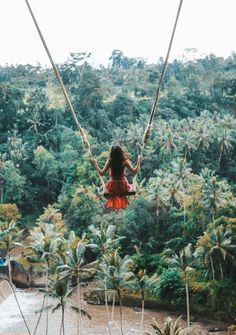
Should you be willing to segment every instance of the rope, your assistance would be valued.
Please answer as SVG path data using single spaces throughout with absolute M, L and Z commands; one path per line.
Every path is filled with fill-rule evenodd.
M 170 53 L 174 38 L 177 25 L 181 10 L 182 6 L 183 0 L 180 0 L 176 17 L 169 44 L 164 64 L 162 70 L 156 93 L 150 115 L 148 123 L 145 132 L 144 131 L 142 146 L 140 151 L 140 155 L 143 155 L 144 150 L 145 146 L 147 143 L 150 136 L 153 121 L 154 117 L 157 107 L 160 95 L 160 91 L 164 78 L 166 70 L 168 63 Z M 133 179 L 132 183 L 136 188 L 136 184 L 137 174 L 136 174 Z
M 95 158 L 92 153 L 90 145 L 85 133 L 84 132 L 80 124 L 76 115 L 65 87 L 61 78 L 60 74 L 48 48 L 45 40 L 40 29 L 34 14 L 28 1 L 29 0 L 25 0 L 27 6 L 34 23 L 40 38 L 51 64 L 57 79 L 60 85 L 61 89 L 66 101 L 69 108 L 69 110 L 79 131 L 80 135 L 83 145 L 87 150 L 91 158 Z M 103 186 L 104 186 L 104 182 L 103 178 L 99 175 L 99 177 Z
M 176 29 L 182 6 L 183 0 L 180 0 L 180 1 L 175 21 L 172 33 L 167 52 L 166 56 L 161 75 L 158 85 L 153 105 L 151 111 L 147 127 L 144 133 L 143 140 L 142 149 L 141 147 L 140 155 L 142 155 L 144 150 L 144 148 L 149 138 L 151 131 L 152 124 L 155 113 L 159 99 L 161 86 L 163 82 L 166 70 L 168 63 L 170 53 L 173 42 Z
M 60 85 L 65 98 L 72 116 L 79 131 L 84 146 L 87 150 L 92 158 L 94 158 L 91 149 L 90 145 L 86 136 L 78 120 L 66 90 L 61 78 L 60 74 L 47 46 L 47 45 L 38 24 L 34 14 L 29 4 L 28 0 L 25 0 L 27 6 L 30 13 L 39 35 L 52 66 L 52 67 Z M 180 1 L 175 21 L 170 41 L 166 56 L 161 75 L 158 85 L 153 105 L 151 111 L 149 119 L 148 124 L 144 133 L 142 147 L 140 153 L 142 156 L 146 144 L 150 136 L 153 119 L 156 111 L 160 95 L 160 91 L 164 78 L 166 70 L 168 63 L 170 53 L 173 42 L 176 29 L 182 6 L 183 0 Z M 104 186 L 103 178 L 99 175 L 102 185 Z

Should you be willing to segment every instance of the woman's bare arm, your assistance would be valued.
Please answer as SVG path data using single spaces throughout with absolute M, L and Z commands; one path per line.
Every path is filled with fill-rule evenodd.
M 125 160 L 124 165 L 126 167 L 134 174 L 136 174 L 138 171 L 140 167 L 140 164 L 142 160 L 142 156 L 139 156 L 138 159 L 138 161 L 135 167 L 133 167 L 133 166 L 129 160 Z
M 98 165 L 97 161 L 95 160 L 96 159 L 92 160 L 92 162 L 94 165 L 100 176 L 104 176 L 107 171 L 109 170 L 110 164 L 109 160 L 107 160 L 103 168 L 101 170 L 100 167 Z

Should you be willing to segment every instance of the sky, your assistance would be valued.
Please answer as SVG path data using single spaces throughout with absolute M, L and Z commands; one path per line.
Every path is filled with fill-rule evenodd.
M 53 57 L 57 63 L 65 62 L 71 52 L 91 52 L 94 64 L 107 64 L 109 57 L 114 49 L 120 49 L 127 57 L 143 57 L 146 61 L 155 63 L 161 57 L 165 57 L 179 3 L 179 0 L 29 0 L 31 6 Z M 236 48 L 236 22 L 235 18 L 236 8 L 236 0 L 184 0 L 180 17 L 171 53 L 171 58 L 182 58 L 185 49 L 194 48 L 198 50 L 197 56 L 213 53 L 218 56 L 228 57 Z M 47 57 L 32 21 L 24 0 L 0 0 L 0 64 L 34 64 L 50 65 Z

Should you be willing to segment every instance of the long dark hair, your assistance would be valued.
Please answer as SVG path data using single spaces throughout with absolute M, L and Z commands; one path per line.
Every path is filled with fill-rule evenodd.
M 124 168 L 123 166 L 123 162 L 127 159 L 127 155 L 125 153 L 123 149 L 120 145 L 115 145 L 111 147 L 109 160 L 110 164 L 111 171 L 113 176 L 115 177 L 119 177 L 122 173 Z

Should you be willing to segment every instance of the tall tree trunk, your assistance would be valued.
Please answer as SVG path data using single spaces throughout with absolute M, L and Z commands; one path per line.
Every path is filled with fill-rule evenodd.
M 3 204 L 4 195 L 4 191 L 2 186 L 0 189 L 0 203 Z
M 13 286 L 12 277 L 12 269 L 11 264 L 10 253 L 8 250 L 6 258 L 8 267 L 8 273 L 10 285 Z
M 113 291 L 113 295 L 112 310 L 111 322 L 113 325 L 114 317 L 114 311 L 115 307 L 116 293 L 117 292 Z
M 143 332 L 143 328 L 144 316 L 144 311 L 145 305 L 144 294 L 142 294 L 142 306 L 141 317 L 140 332 L 141 334 Z
M 8 250 L 7 254 L 8 266 L 9 279 L 9 283 L 11 287 L 12 292 L 14 296 L 14 298 L 16 302 L 22 318 L 28 332 L 31 335 L 31 333 L 25 318 L 22 310 L 18 299 L 15 290 L 14 285 L 12 281 L 12 270 L 10 257 L 10 253 Z
M 218 166 L 220 166 L 220 164 L 222 157 L 223 152 L 224 151 L 220 150 L 220 154 L 218 162 Z
M 184 237 L 186 237 L 186 212 L 185 197 L 185 190 L 183 187 L 183 202 L 184 216 Z
M 42 315 L 42 309 L 44 308 L 45 302 L 45 297 L 44 295 L 43 302 L 41 308 L 41 310 L 36 324 L 33 334 L 34 335 L 36 334 L 38 328 Z
M 46 262 L 47 266 L 46 275 L 46 293 L 47 291 L 46 296 L 46 307 L 48 307 L 48 296 L 47 292 L 48 294 L 49 278 L 49 269 L 50 263 L 49 265 L 49 260 L 47 257 Z M 46 334 L 44 335 L 48 335 L 49 321 L 49 312 L 50 311 L 46 310 Z
M 119 298 L 120 312 L 120 324 L 121 334 L 124 335 L 123 330 L 123 320 L 122 305 L 122 297 L 119 291 L 118 293 Z
M 20 312 L 22 318 L 27 330 L 29 335 L 31 335 L 31 333 L 28 325 L 25 318 L 22 310 L 20 305 L 15 291 L 14 286 L 15 285 L 11 284 L 12 291 L 16 302 Z
M 224 277 L 222 264 L 220 260 L 219 262 L 220 271 L 221 277 L 222 282 L 224 278 Z
M 22 318 L 25 325 L 29 334 L 31 335 L 31 333 L 25 318 L 22 310 L 18 299 L 15 290 L 14 285 L 12 279 L 12 271 L 10 255 L 10 251 L 8 249 L 7 254 L 7 256 L 6 256 L 8 267 L 9 283 L 16 302 Z
M 77 281 L 77 296 L 78 302 L 79 314 L 78 312 L 79 316 L 79 335 L 82 335 L 82 320 L 81 305 L 81 296 L 80 283 L 78 278 Z
M 187 277 L 186 272 L 185 270 L 185 286 L 186 296 L 186 300 L 187 316 L 187 327 L 190 327 L 190 310 L 189 295 L 189 290 Z
M 65 335 L 65 321 L 64 316 L 65 318 L 65 313 L 63 303 L 62 301 L 62 334 Z
M 76 334 L 79 335 L 79 317 L 77 313 L 76 314 Z
M 108 334 L 111 335 L 110 323 L 109 312 L 108 304 L 107 293 L 107 288 L 105 283 L 105 302 L 106 310 L 107 318 Z
M 210 260 L 212 272 L 212 276 L 214 281 L 215 281 L 215 273 L 214 266 L 211 254 L 210 255 Z

